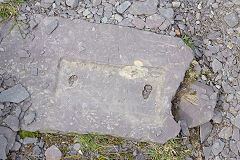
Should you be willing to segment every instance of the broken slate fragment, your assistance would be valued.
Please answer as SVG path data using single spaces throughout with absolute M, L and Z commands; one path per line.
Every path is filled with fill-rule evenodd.
M 51 22 L 47 24 L 45 28 L 46 34 L 50 35 L 57 27 L 58 25 L 58 20 L 56 19 L 52 20 Z
M 117 12 L 122 14 L 123 13 L 130 7 L 131 3 L 132 2 L 126 1 L 124 2 L 117 7 Z
M 239 114 L 234 118 L 233 122 L 233 126 L 234 125 L 240 129 L 240 114 Z
M 29 144 L 33 144 L 37 142 L 37 138 L 30 137 L 26 137 L 23 139 L 23 143 L 24 145 Z
M 21 50 L 17 51 L 17 53 L 20 59 L 21 58 L 25 58 L 30 57 L 30 53 L 27 51 L 23 49 L 19 49 Z
M 2 121 L 4 122 L 14 131 L 19 131 L 19 119 L 17 117 L 10 115 L 8 115 L 7 118 L 6 118 Z
M 239 23 L 238 16 L 239 15 L 235 12 L 232 12 L 232 13 L 225 15 L 224 18 L 225 22 L 231 27 L 233 28 L 234 27 Z
M 206 123 L 201 125 L 200 126 L 200 138 L 202 144 L 209 136 L 212 130 L 212 124 L 209 122 Z
M 0 95 L 0 100 L 1 104 L 3 102 L 8 102 L 19 103 L 23 101 L 24 100 L 29 97 L 29 93 L 27 91 L 21 84 L 18 84 L 8 89 L 1 92 Z
M 220 131 L 219 136 L 219 137 L 227 140 L 232 136 L 232 127 L 225 127 Z
M 160 15 L 156 14 L 149 16 L 146 18 L 146 27 L 151 29 L 155 29 L 161 26 L 165 19 L 165 18 Z
M 13 146 L 15 142 L 16 136 L 16 132 L 13 132 L 10 128 L 6 127 L 0 126 L 0 135 L 2 135 L 6 138 L 8 143 L 7 144 L 6 151 L 7 155 L 9 151 Z
M 218 140 L 216 140 L 212 146 L 212 151 L 215 156 L 217 156 L 223 149 L 225 145 L 224 141 L 223 143 L 219 138 Z
M 69 7 L 74 8 L 78 6 L 79 0 L 66 0 L 66 3 Z
M 24 123 L 27 125 L 31 124 L 34 120 L 36 115 L 36 112 L 32 111 L 31 111 L 26 115 L 24 117 Z
M 60 160 L 62 155 L 61 151 L 54 145 L 52 145 L 52 146 L 48 148 L 45 152 L 46 160 Z
M 6 154 L 7 140 L 3 135 L 0 135 L 0 159 L 4 160 L 7 159 Z
M 216 104 L 217 96 L 214 92 L 212 88 L 212 87 L 203 84 L 199 82 L 194 82 L 190 87 L 190 92 L 182 96 L 180 102 L 179 109 L 178 113 L 180 120 L 186 120 L 187 124 L 188 124 L 189 128 L 192 128 L 208 122 L 212 119 L 214 113 L 214 109 Z M 203 98 L 202 99 L 203 95 L 209 97 L 213 95 L 215 96 L 210 98 L 212 98 L 213 99 L 207 98 L 209 99 Z
M 129 13 L 133 14 L 134 15 L 151 15 L 156 13 L 157 11 L 158 0 L 145 0 L 147 1 L 142 2 L 144 1 L 134 1 L 130 8 L 129 9 Z

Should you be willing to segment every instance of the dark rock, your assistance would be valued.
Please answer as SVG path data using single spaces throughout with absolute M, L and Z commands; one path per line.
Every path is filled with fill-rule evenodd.
M 187 124 L 188 124 L 189 128 L 192 128 L 208 122 L 212 119 L 217 98 L 217 95 L 215 95 L 213 90 L 212 87 L 202 84 L 199 82 L 194 82 L 190 87 L 190 93 L 187 93 L 183 96 L 182 97 L 180 102 L 178 114 L 180 119 L 182 120 L 186 120 Z M 208 99 L 204 98 L 203 97 L 202 99 L 203 95 L 208 97 Z M 211 98 L 209 97 L 214 96 Z
M 212 147 L 212 151 L 215 156 L 217 156 L 223 149 L 225 145 L 226 144 L 219 139 L 215 141 Z
M 233 153 L 235 153 L 235 155 L 238 155 L 238 151 L 237 142 L 233 140 L 231 140 L 230 143 L 230 148 Z
M 45 153 L 46 159 L 47 160 L 60 160 L 62 156 L 62 154 L 60 150 L 54 145 L 53 145 L 47 149 Z
M 13 146 L 15 142 L 16 136 L 16 132 L 14 132 L 10 129 L 6 127 L 0 126 L 0 135 L 3 135 L 7 140 L 7 142 L 6 153 L 10 152 L 9 151 Z
M 27 91 L 21 84 L 18 84 L 8 89 L 1 92 L 0 95 L 0 102 L 10 102 L 19 103 L 23 101 L 24 100 L 29 97 L 29 93 Z
M 220 131 L 219 136 L 219 137 L 224 139 L 228 140 L 230 136 L 231 138 L 232 134 L 232 127 L 225 127 Z
M 122 14 L 123 13 L 130 7 L 131 3 L 132 2 L 126 1 L 125 1 L 122 3 L 116 8 L 117 12 Z
M 222 118 L 222 113 L 220 111 L 214 110 L 214 114 L 212 119 L 214 123 L 217 123 L 218 124 L 222 122 L 223 116 Z
M 134 1 L 129 9 L 129 12 L 134 15 L 151 15 L 156 13 L 157 11 L 157 6 L 159 2 L 156 0 L 147 0 L 143 2 L 141 1 Z
M 27 125 L 31 124 L 34 120 L 36 115 L 36 112 L 32 111 L 29 111 L 27 115 L 24 116 L 24 123 Z
M 20 143 L 16 141 L 11 149 L 11 151 L 17 151 L 15 152 L 19 151 L 20 147 L 21 147 L 21 143 Z
M 163 8 L 159 8 L 158 10 L 160 14 L 161 15 L 165 18 L 167 19 L 171 19 L 169 20 L 173 19 L 174 15 L 174 10 L 171 8 L 166 8 L 168 9 Z
M 181 128 L 184 135 L 185 136 L 190 136 L 190 134 L 187 124 L 185 120 L 182 120 L 180 123 Z
M 206 123 L 201 125 L 200 126 L 200 138 L 202 144 L 209 136 L 212 130 L 212 124 L 209 122 Z
M 17 117 L 10 115 L 8 115 L 7 118 L 6 117 L 3 121 L 14 131 L 19 131 L 19 119 Z
M 239 22 L 238 18 L 238 14 L 236 12 L 232 12 L 232 13 L 225 15 L 224 18 L 225 22 L 231 27 L 235 27 Z
M 203 152 L 205 159 L 206 160 L 208 160 L 211 153 L 211 147 L 203 147 Z
M 41 153 L 41 148 L 40 150 L 39 146 L 35 145 L 37 146 L 34 146 L 32 150 L 35 155 L 40 155 Z
M 155 15 L 148 16 L 146 19 L 146 27 L 151 29 L 155 29 L 161 26 L 162 24 L 165 20 L 165 18 L 157 14 L 153 14 Z
M 7 139 L 2 135 L 0 135 L 0 159 L 5 160 L 7 159 L 6 154 L 7 154 L 6 151 L 7 143 Z
M 72 8 L 76 8 L 78 6 L 79 0 L 66 0 L 66 4 Z
M 29 144 L 33 144 L 37 142 L 37 138 L 27 137 L 26 136 L 23 140 L 23 143 L 24 145 Z

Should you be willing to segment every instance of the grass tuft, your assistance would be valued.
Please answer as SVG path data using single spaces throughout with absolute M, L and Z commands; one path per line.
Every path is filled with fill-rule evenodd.
M 0 22 L 3 23 L 7 23 L 11 20 L 13 20 L 13 23 L 10 29 L 7 34 L 7 35 L 10 34 L 14 27 L 17 26 L 18 28 L 18 30 L 23 40 L 23 36 L 21 32 L 19 24 L 20 22 L 18 20 L 19 12 L 21 3 L 26 2 L 23 0 L 11 0 L 10 2 L 6 3 L 1 3 L 0 1 L 0 15 L 1 19 Z
M 184 42 L 185 44 L 191 48 L 195 46 L 194 45 L 192 38 L 186 34 L 183 34 L 181 38 Z

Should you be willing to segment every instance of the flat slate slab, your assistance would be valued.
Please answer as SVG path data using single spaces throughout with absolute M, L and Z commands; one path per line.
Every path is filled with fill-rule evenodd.
M 21 82 L 27 89 L 31 95 L 32 103 L 30 110 L 35 110 L 37 114 L 34 122 L 28 125 L 21 124 L 22 129 L 30 131 L 73 133 L 99 133 L 112 135 L 144 141 L 163 143 L 179 134 L 180 129 L 179 125 L 175 122 L 171 113 L 171 101 L 180 83 L 183 79 L 185 72 L 193 58 L 192 51 L 178 38 L 160 35 L 149 32 L 118 26 L 103 24 L 94 24 L 79 20 L 69 20 L 55 17 L 45 18 L 36 14 L 36 18 L 39 23 L 37 27 L 32 31 L 35 36 L 34 40 L 21 40 L 16 29 L 2 41 L 1 45 L 5 50 L 0 62 L 1 67 L 21 77 Z M 50 33 L 46 27 L 52 22 L 57 20 L 58 26 Z M 31 56 L 19 57 L 17 53 L 21 50 L 24 50 Z M 9 26 L 1 26 L 1 33 L 5 32 Z

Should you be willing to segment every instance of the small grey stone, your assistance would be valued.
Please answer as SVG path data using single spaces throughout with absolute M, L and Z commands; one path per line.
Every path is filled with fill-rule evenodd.
M 211 147 L 203 147 L 203 152 L 205 159 L 206 160 L 208 160 L 211 152 Z
M 120 22 L 124 19 L 123 18 L 121 15 L 117 14 L 114 15 L 115 20 L 118 20 L 116 21 Z
M 212 146 L 212 151 L 215 156 L 217 156 L 223 149 L 225 145 L 226 144 L 219 139 L 217 139 Z
M 6 138 L 2 135 L 0 135 L 0 159 L 4 160 L 7 159 L 6 154 L 7 154 L 6 151 L 7 143 L 8 143 Z
M 230 147 L 231 151 L 237 155 L 238 155 L 238 151 L 237 142 L 233 140 L 231 140 L 230 143 Z
M 37 67 L 33 67 L 32 69 L 31 67 L 31 74 L 34 76 L 38 76 L 38 68 Z
M 157 11 L 158 0 L 147 0 L 143 2 L 141 1 L 134 1 L 130 8 L 129 7 L 129 12 L 134 15 L 151 15 L 156 13 Z
M 3 110 L 4 109 L 4 105 L 2 104 L 0 104 L 0 109 Z
M 52 20 L 51 22 L 47 24 L 45 28 L 46 34 L 50 35 L 57 27 L 58 25 L 58 20 L 56 19 Z
M 133 25 L 137 27 L 135 28 L 142 29 L 143 29 L 146 24 L 143 20 L 137 17 L 134 17 L 133 21 L 132 22 Z
M 53 145 L 47 149 L 45 153 L 46 159 L 49 160 L 60 160 L 62 155 L 61 151 L 54 145 Z
M 168 20 L 165 20 L 161 26 L 159 27 L 160 31 L 161 29 L 162 31 L 167 29 L 171 24 L 172 23 Z
M 79 0 L 66 0 L 66 3 L 69 7 L 74 8 L 78 6 Z
M 209 136 L 212 130 L 212 124 L 209 122 L 206 123 L 202 125 L 200 125 L 200 138 L 202 144 Z
M 54 3 L 55 0 L 42 0 L 41 2 L 45 3 L 49 3 L 50 4 Z
M 239 114 L 234 118 L 233 125 L 234 125 L 240 129 L 240 114 Z
M 127 1 L 125 1 L 119 5 L 116 10 L 117 10 L 117 12 L 122 14 L 123 13 L 131 6 L 131 2 Z
M 176 8 L 180 7 L 181 3 L 182 2 L 175 1 L 171 3 L 173 4 L 171 5 L 175 8 Z
M 92 0 L 93 6 L 95 7 L 101 4 L 102 1 L 100 0 Z
M 220 131 L 219 136 L 219 137 L 224 139 L 228 140 L 230 136 L 231 138 L 232 134 L 232 127 L 225 127 Z
M 37 138 L 27 137 L 26 136 L 23 140 L 23 143 L 24 145 L 29 144 L 33 144 L 37 142 Z
M 124 26 L 129 26 L 127 27 L 132 26 L 133 26 L 131 22 L 132 20 L 129 18 L 127 18 L 125 19 L 119 23 L 119 25 Z
M 3 121 L 14 131 L 19 131 L 19 119 L 17 117 L 10 115 L 8 115 L 7 118 L 6 117 Z
M 11 149 L 11 151 L 17 151 L 15 152 L 19 151 L 19 150 L 21 146 L 21 144 L 20 143 L 16 141 Z
M 165 18 L 160 15 L 156 14 L 149 16 L 146 18 L 146 27 L 151 29 L 155 29 L 161 26 L 161 25 L 165 20 Z
M 216 53 L 219 52 L 220 48 L 219 46 L 215 45 L 208 45 L 208 47 L 207 47 L 212 53 Z
M 31 124 L 34 120 L 36 115 L 36 112 L 32 111 L 31 111 L 26 115 L 24 117 L 24 123 L 27 125 Z
M 39 146 L 35 145 L 37 146 L 34 146 L 32 150 L 35 155 L 40 155 L 41 153 L 41 148 L 40 150 Z
M 42 148 L 43 148 L 44 144 L 44 141 L 42 140 L 40 140 L 38 144 L 39 147 Z
M 236 12 L 232 12 L 232 13 L 225 15 L 224 18 L 225 22 L 231 27 L 235 27 L 239 22 L 238 18 L 238 14 Z
M 80 149 L 81 145 L 78 143 L 77 143 L 73 145 L 73 149 L 77 151 Z
M 215 73 L 216 73 L 220 70 L 222 69 L 222 63 L 220 62 L 216 59 L 214 59 L 212 63 L 212 68 L 214 72 Z
M 23 101 L 24 100 L 29 97 L 29 93 L 27 91 L 21 84 L 18 84 L 8 89 L 1 92 L 0 95 L 0 102 L 8 102 L 19 103 Z
M 182 131 L 185 137 L 186 136 L 190 136 L 190 134 L 187 124 L 185 120 L 182 120 L 180 124 Z
M 214 112 L 213 119 L 212 117 L 213 122 L 218 124 L 221 123 L 223 118 L 222 117 L 222 113 L 216 110 Z
M 15 111 L 15 116 L 18 118 L 20 116 L 21 112 L 21 107 L 18 105 L 17 104 Z
M 104 17 L 101 19 L 102 23 L 107 23 L 108 20 L 107 17 Z
M 19 50 L 18 49 L 17 53 L 20 58 L 25 58 L 30 57 L 30 53 L 27 51 L 23 49 Z
M 84 9 L 83 16 L 86 16 L 90 14 L 91 13 L 87 8 L 85 11 Z
M 158 10 L 161 16 L 162 15 L 164 18 L 169 19 L 173 19 L 174 13 L 173 9 L 171 8 L 166 8 L 168 9 L 163 8 L 159 8 Z
M 6 50 L 4 48 L 0 47 L 0 52 L 4 52 Z

